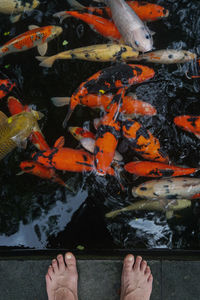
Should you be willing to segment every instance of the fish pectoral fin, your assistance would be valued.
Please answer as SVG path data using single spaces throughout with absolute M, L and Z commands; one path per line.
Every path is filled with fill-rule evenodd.
M 85 6 L 84 6 L 77 1 L 75 0 L 67 0 L 67 1 L 73 8 L 80 9 L 85 9 Z
M 173 217 L 174 212 L 172 211 L 174 210 L 167 210 L 166 212 L 166 216 L 167 220 Z
M 9 17 L 11 18 L 9 18 L 11 23 L 15 23 L 15 22 L 19 21 L 20 17 L 21 19 L 21 14 L 17 14 L 19 15 L 13 15 Z
M 46 54 L 48 46 L 47 43 L 45 43 L 37 47 L 38 51 L 41 56 L 44 56 Z
M 30 30 L 32 30 L 38 28 L 40 27 L 36 25 L 29 25 L 28 28 Z
M 54 145 L 54 148 L 58 148 L 59 149 L 63 147 L 65 142 L 65 140 L 64 136 L 60 136 L 62 137 L 59 137 L 56 141 Z
M 12 137 L 11 140 L 13 140 L 19 148 L 26 149 L 27 145 L 27 139 L 21 140 L 16 136 Z
M 1 110 L 0 113 L 0 125 L 4 123 L 5 123 L 5 122 L 8 118 Z
M 21 171 L 15 174 L 18 176 L 25 174 L 25 172 L 23 171 Z
M 70 97 L 52 97 L 51 100 L 55 106 L 59 107 L 70 104 Z

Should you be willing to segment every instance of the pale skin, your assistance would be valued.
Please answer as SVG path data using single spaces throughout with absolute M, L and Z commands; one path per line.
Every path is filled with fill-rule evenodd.
M 77 288 L 78 282 L 78 274 L 76 266 L 76 258 L 71 252 L 67 252 L 64 257 L 60 253 L 57 257 L 57 259 L 53 259 L 51 264 L 48 269 L 46 276 L 46 288 L 48 296 L 48 300 L 78 300 L 78 292 Z M 142 260 L 142 257 L 138 256 L 137 255 L 136 260 L 133 255 L 129 254 L 125 257 L 123 264 L 123 268 L 121 278 L 121 291 L 120 300 L 149 300 L 151 295 L 153 278 L 151 271 L 145 260 Z

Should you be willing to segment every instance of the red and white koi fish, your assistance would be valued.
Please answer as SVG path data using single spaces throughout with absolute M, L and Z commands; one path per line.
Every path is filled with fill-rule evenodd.
M 46 54 L 47 48 L 47 43 L 62 33 L 62 28 L 59 26 L 50 25 L 48 26 L 40 27 L 33 25 L 29 25 L 30 30 L 26 32 L 21 34 L 5 43 L 1 48 L 0 46 L 0 57 L 2 57 L 8 54 L 13 53 L 24 51 L 28 50 L 34 47 L 37 47 L 39 52 L 42 56 Z

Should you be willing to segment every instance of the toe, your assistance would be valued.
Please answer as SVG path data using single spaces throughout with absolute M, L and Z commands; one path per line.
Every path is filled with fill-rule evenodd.
M 145 270 L 145 274 L 147 277 L 148 279 L 151 273 L 150 267 L 148 265 Z
M 52 279 L 52 278 L 54 275 L 53 269 L 51 265 L 50 265 L 48 269 L 48 274 L 51 279 Z
M 133 267 L 134 261 L 134 256 L 132 254 L 128 254 L 124 259 L 123 268 L 124 271 L 131 271 Z
M 134 266 L 134 270 L 140 270 L 140 266 L 142 261 L 142 257 L 141 256 L 137 256 L 136 259 Z
M 144 260 L 143 260 L 140 265 L 140 268 L 143 273 L 144 273 L 147 267 L 147 262 Z
M 61 255 L 60 253 L 57 257 L 58 263 L 58 267 L 59 271 L 64 272 L 65 268 L 65 263 L 63 257 L 62 253 Z
M 74 270 L 72 269 L 76 269 L 76 259 L 74 255 L 70 252 L 67 252 L 65 255 L 65 261 L 68 268 Z
M 148 282 L 151 283 L 153 282 L 153 278 L 152 274 L 151 274 L 148 279 Z
M 50 285 L 52 280 L 51 279 L 48 273 L 47 273 L 45 277 L 46 281 L 46 285 L 49 286 Z
M 57 273 L 58 271 L 58 263 L 56 259 L 53 259 L 52 262 L 52 267 L 54 272 Z

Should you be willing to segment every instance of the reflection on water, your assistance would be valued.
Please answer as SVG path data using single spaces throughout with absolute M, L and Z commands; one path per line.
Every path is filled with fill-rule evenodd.
M 1 201 L 0 218 L 0 246 L 21 246 L 34 248 L 71 247 L 81 244 L 91 249 L 96 247 L 103 248 L 158 248 L 199 249 L 199 218 L 200 206 L 197 200 L 192 203 L 192 207 L 184 211 L 180 211 L 171 219 L 167 220 L 164 212 L 130 212 L 124 213 L 112 220 L 106 220 L 104 216 L 106 212 L 129 205 L 133 200 L 131 193 L 131 187 L 147 179 L 136 179 L 129 174 L 123 174 L 122 179 L 124 190 L 122 190 L 117 179 L 109 177 L 104 178 L 89 174 L 59 173 L 62 179 L 73 187 L 74 193 L 54 183 L 40 179 L 28 174 L 17 176 L 20 162 L 29 159 L 36 148 L 29 142 L 25 151 L 16 149 L 0 162 L 0 181 L 1 185 L 0 194 Z M 81 82 L 99 70 L 110 65 L 110 63 L 97 63 L 82 61 L 56 61 L 53 67 L 49 69 L 40 67 L 38 62 L 35 58 L 38 54 L 36 48 L 20 53 L 12 54 L 1 59 L 1 72 L 17 83 L 17 87 L 13 90 L 12 95 L 20 99 L 23 104 L 31 104 L 36 109 L 44 113 L 45 117 L 38 123 L 46 139 L 51 147 L 60 136 L 65 135 L 65 146 L 73 148 L 81 147 L 78 143 L 67 131 L 62 128 L 62 123 L 67 111 L 66 107 L 56 108 L 50 101 L 51 97 L 60 96 L 70 96 Z M 155 116 L 142 118 L 140 122 L 158 138 L 174 164 L 195 167 L 199 166 L 200 156 L 200 141 L 191 134 L 183 131 L 173 124 L 173 117 L 182 114 L 196 114 L 200 112 L 199 97 L 199 79 L 190 80 L 185 76 L 186 71 L 190 75 L 198 71 L 197 63 L 181 65 L 148 65 L 154 69 L 156 74 L 154 78 L 148 82 L 131 88 L 130 91 L 136 92 L 138 98 L 153 104 L 159 113 Z M 177 49 L 187 49 L 200 55 L 200 18 L 199 13 L 200 5 L 199 1 L 174 1 L 154 0 L 150 1 L 165 6 L 170 12 L 169 17 L 165 20 L 152 23 L 148 25 L 151 30 L 157 32 L 154 36 L 154 45 L 156 49 L 172 48 Z M 60 25 L 58 19 L 51 17 L 54 13 L 69 8 L 66 1 L 55 1 L 41 1 L 41 5 L 37 9 L 22 16 L 18 23 L 10 23 L 6 16 L 2 16 L 0 30 L 1 44 L 21 33 L 27 31 L 28 25 L 35 24 L 39 26 L 51 25 Z M 55 40 L 49 42 L 47 56 L 66 50 L 89 45 L 108 42 L 92 30 L 83 22 L 69 17 L 62 23 L 63 33 Z M 95 111 L 86 107 L 77 107 L 69 122 L 69 126 L 84 126 L 94 132 L 92 120 L 101 115 L 99 111 Z M 130 161 L 135 157 L 124 139 L 120 141 L 118 149 L 122 155 L 125 163 Z M 9 115 L 5 98 L 1 100 L 0 109 Z M 85 5 L 91 1 L 84 1 Z M 198 172 L 195 176 L 200 177 Z

